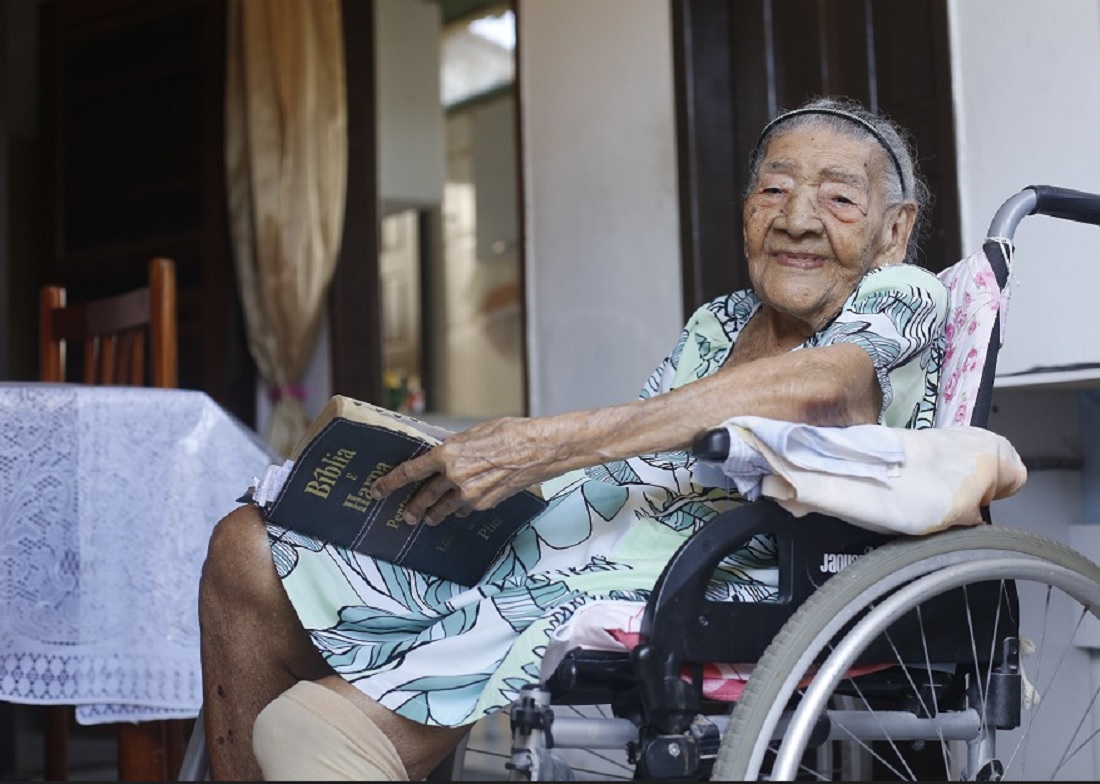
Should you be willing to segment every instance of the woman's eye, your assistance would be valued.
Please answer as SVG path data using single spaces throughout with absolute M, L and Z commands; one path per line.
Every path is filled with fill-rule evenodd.
M 819 203 L 822 209 L 830 211 L 834 216 L 843 221 L 857 220 L 859 216 L 867 213 L 858 194 L 852 193 L 847 188 L 837 187 L 823 187 L 819 192 Z

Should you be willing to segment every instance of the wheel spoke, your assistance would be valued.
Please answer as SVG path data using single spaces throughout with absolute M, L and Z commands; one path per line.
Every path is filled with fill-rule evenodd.
M 1071 648 L 1069 644 L 1063 647 L 1062 653 L 1054 667 L 1048 681 L 1052 686 L 1057 676 L 1061 672 Z M 1040 700 L 1030 717 L 1028 731 L 1017 743 L 1018 750 L 1029 735 L 1032 726 L 1044 701 Z M 1087 608 L 1081 607 L 1077 620 L 1072 633 L 1068 636 L 1071 641 L 1076 635 L 1088 614 Z M 1059 764 L 1059 769 L 1064 763 L 1072 740 L 1076 733 L 1067 740 L 1066 752 L 1063 752 L 1062 760 Z M 1045 642 L 1045 633 L 1046 623 L 1044 618 L 1044 644 L 1040 647 L 1039 658 L 1041 662 L 1043 651 L 1046 647 Z M 1049 598 L 1053 590 L 1052 586 L 1047 586 L 1047 592 L 1048 612 L 1049 610 Z M 1082 722 L 1088 716 L 1087 712 L 1082 718 Z M 1015 750 L 1010 760 L 1015 757 Z M 1093 700 L 1097 699 L 1094 694 Z
M 892 741 L 889 743 L 906 769 L 908 775 L 908 779 L 893 765 L 882 755 L 874 749 L 872 745 L 854 735 L 842 724 L 838 723 L 837 725 L 854 742 L 860 747 L 865 750 L 874 758 L 887 768 L 897 777 L 902 780 L 916 780 L 916 777 Z
M 932 681 L 932 669 L 928 647 L 928 637 L 924 624 L 922 607 L 918 604 L 916 611 L 921 634 L 922 649 L 926 671 L 929 676 L 929 681 Z M 952 767 L 947 744 L 941 731 L 937 730 L 946 778 Z M 933 684 L 931 691 L 934 711 L 930 715 L 938 716 L 940 712 L 938 693 Z M 927 710 L 921 697 L 921 705 Z
M 925 660 L 926 671 L 935 709 L 935 712 L 930 712 L 919 687 L 913 679 L 892 637 L 888 632 L 884 635 L 888 641 L 896 659 L 906 677 L 911 689 L 924 713 L 930 716 L 939 716 L 939 710 L 933 673 L 927 650 L 927 636 L 923 622 L 920 604 L 915 609 L 921 634 L 922 644 Z M 945 771 L 951 770 L 946 750 L 946 741 L 941 730 L 937 724 L 936 730 L 940 743 Z
M 1097 730 L 1092 733 L 1075 749 L 1071 753 L 1070 748 L 1073 741 L 1081 730 L 1085 722 L 1091 715 L 1093 706 L 1095 705 L 1100 690 L 1094 690 L 1087 709 L 1083 713 L 1073 733 L 1067 741 L 1067 747 L 1060 760 L 1056 770 L 1060 771 L 1069 760 L 1079 752 L 1087 742 L 1097 735 Z

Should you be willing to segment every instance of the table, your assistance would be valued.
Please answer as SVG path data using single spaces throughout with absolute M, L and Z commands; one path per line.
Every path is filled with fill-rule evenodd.
M 75 705 L 79 723 L 141 722 L 195 717 L 201 705 L 197 589 L 208 538 L 215 523 L 233 508 L 254 477 L 277 460 L 255 434 L 199 391 L 29 383 L 0 386 L 0 700 L 19 703 Z

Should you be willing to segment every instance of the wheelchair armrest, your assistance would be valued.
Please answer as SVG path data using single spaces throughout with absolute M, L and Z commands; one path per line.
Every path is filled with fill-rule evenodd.
M 826 515 L 812 514 L 797 518 L 772 501 L 763 499 L 717 516 L 692 535 L 670 559 L 654 588 L 642 619 L 641 641 L 658 646 L 662 659 L 674 659 L 676 664 L 714 662 L 755 662 L 791 614 L 828 578 L 866 552 L 894 538 L 865 530 Z M 779 600 L 766 602 L 720 602 L 706 599 L 707 586 L 720 560 L 741 547 L 757 534 L 772 534 L 778 543 Z

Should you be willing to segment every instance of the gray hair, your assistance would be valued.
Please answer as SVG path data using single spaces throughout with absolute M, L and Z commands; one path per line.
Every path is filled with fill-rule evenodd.
M 906 251 L 905 263 L 916 263 L 920 241 L 925 234 L 931 202 L 931 195 L 926 182 L 919 172 L 911 136 L 901 127 L 885 116 L 871 112 L 857 102 L 846 99 L 826 97 L 812 99 L 799 108 L 782 113 L 765 126 L 750 156 L 748 182 L 745 193 L 746 198 L 754 189 L 764 155 L 770 141 L 778 135 L 807 126 L 823 127 L 855 139 L 875 141 L 886 153 L 893 165 L 887 167 L 885 183 L 887 206 L 892 207 L 910 200 L 916 207 L 916 218 Z

